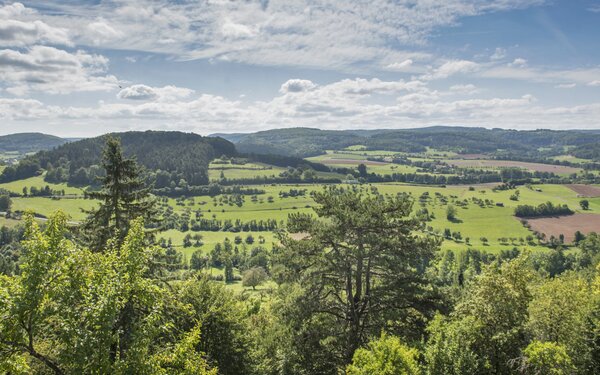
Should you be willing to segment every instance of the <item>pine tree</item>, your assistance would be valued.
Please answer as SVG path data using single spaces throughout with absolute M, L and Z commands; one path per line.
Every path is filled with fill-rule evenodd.
M 154 205 L 154 200 L 145 186 L 140 176 L 140 169 L 134 159 L 124 157 L 120 141 L 114 138 L 108 138 L 103 154 L 102 167 L 105 171 L 105 176 L 99 179 L 102 186 L 99 191 L 86 192 L 87 198 L 100 200 L 99 208 L 85 212 L 89 215 L 82 226 L 83 237 L 92 250 L 101 250 L 111 238 L 116 238 L 117 244 L 121 244 L 129 229 L 129 224 L 131 220 L 141 217 L 149 224 L 156 221 L 156 211 Z

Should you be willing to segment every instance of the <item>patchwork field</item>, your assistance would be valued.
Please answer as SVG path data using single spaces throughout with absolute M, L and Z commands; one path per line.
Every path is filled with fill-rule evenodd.
M 374 189 L 384 194 L 406 193 L 413 197 L 415 212 L 426 208 L 430 219 L 425 223 L 430 233 L 443 237 L 445 232 L 453 233 L 452 238 L 443 240 L 442 249 L 459 250 L 470 248 L 494 252 L 515 248 L 542 251 L 546 248 L 534 241 L 524 241 L 533 233 L 514 218 L 514 208 L 521 204 L 537 205 L 550 201 L 556 204 L 566 204 L 581 214 L 568 218 L 566 222 L 543 219 L 538 223 L 531 219 L 532 229 L 551 235 L 564 234 L 569 240 L 577 229 L 583 232 L 600 231 L 595 213 L 600 213 L 600 198 L 589 198 L 589 211 L 581 211 L 579 205 L 581 191 L 595 191 L 600 189 L 594 186 L 540 185 L 521 187 L 516 190 L 493 191 L 494 184 L 484 184 L 469 186 L 419 186 L 397 183 L 362 185 L 363 188 Z M 289 214 L 294 212 L 313 213 L 314 202 L 311 197 L 311 192 L 323 189 L 325 185 L 315 184 L 272 184 L 251 186 L 265 191 L 262 195 L 237 197 L 232 195 L 199 196 L 180 199 L 168 198 L 167 203 L 176 215 L 209 219 L 248 222 L 252 220 L 275 220 L 280 228 L 284 227 Z M 242 232 L 218 231 L 199 231 L 171 229 L 160 233 L 156 236 L 168 239 L 188 257 L 196 250 L 210 251 L 214 245 L 227 239 L 234 242 L 236 235 L 244 239 L 250 234 L 254 239 L 253 246 L 261 245 L 270 248 L 275 240 L 274 232 L 268 231 Z M 96 202 L 80 198 L 68 198 L 56 199 L 37 197 L 13 197 L 13 211 L 32 210 L 46 217 L 58 209 L 65 211 L 73 221 L 83 220 L 86 214 L 81 210 L 95 207 Z M 183 239 L 188 235 L 201 235 L 203 245 L 199 247 L 183 247 Z M 41 182 L 41 176 L 10 185 L 12 189 L 18 192 L 18 186 Z M 456 220 L 450 221 L 445 217 L 449 204 L 457 209 Z M 368 171 L 377 168 L 388 168 L 397 166 L 393 165 L 369 166 Z M 518 201 L 510 200 L 516 191 L 520 191 Z M 227 172 L 240 171 L 227 166 L 223 171 Z M 355 185 L 342 185 L 348 188 L 361 188 Z M 251 247 L 243 242 L 240 247 Z M 355 164 L 356 159 L 346 159 Z
M 478 160 L 474 159 L 470 160 L 464 159 L 451 159 L 445 161 L 449 164 L 457 167 L 464 168 L 520 168 L 532 171 L 547 172 L 552 172 L 559 175 L 578 173 L 583 169 L 567 166 L 524 162 L 504 160 Z
M 600 187 L 590 185 L 576 184 L 572 184 L 567 186 L 576 192 L 579 196 L 584 197 L 600 197 Z
M 551 235 L 558 239 L 561 234 L 564 235 L 566 243 L 570 243 L 574 240 L 574 232 L 579 231 L 584 234 L 588 234 L 591 232 L 600 232 L 600 214 L 582 214 L 584 213 L 566 216 L 529 219 L 527 221 L 533 230 L 545 234 L 548 239 Z

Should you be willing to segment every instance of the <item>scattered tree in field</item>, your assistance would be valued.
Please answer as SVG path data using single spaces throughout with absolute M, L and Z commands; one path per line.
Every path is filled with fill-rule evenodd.
M 110 239 L 114 238 L 121 244 L 128 232 L 130 220 L 141 217 L 148 223 L 155 221 L 154 201 L 149 194 L 149 190 L 145 187 L 140 175 L 140 171 L 135 161 L 124 157 L 119 141 L 113 138 L 109 138 L 104 149 L 102 166 L 107 174 L 101 179 L 102 187 L 100 191 L 86 192 L 86 196 L 91 199 L 96 199 L 100 201 L 100 207 L 87 212 L 88 216 L 82 226 L 82 230 L 85 240 L 93 250 L 101 250 Z
M 357 169 L 360 177 L 366 178 L 368 176 L 367 169 L 366 165 L 362 163 L 358 165 Z
M 579 202 L 580 206 L 583 210 L 588 210 L 589 208 L 589 201 L 586 199 L 584 199 Z
M 191 255 L 190 262 L 190 268 L 194 270 L 199 270 L 205 268 L 208 264 L 208 257 L 204 256 L 203 255 L 201 250 L 197 250 Z
M 374 341 L 370 341 L 366 347 L 356 350 L 353 357 L 352 362 L 346 369 L 346 374 L 351 375 L 369 375 L 373 374 L 384 375 L 419 375 L 423 372 L 421 372 L 418 360 L 418 351 L 401 343 L 399 338 L 382 334 L 380 338 Z
M 10 211 L 10 210 L 12 203 L 10 196 L 7 194 L 2 194 L 4 195 L 0 195 L 0 211 Z
M 242 282 L 243 286 L 248 286 L 255 290 L 255 288 L 263 283 L 267 280 L 268 276 L 264 269 L 261 267 L 254 267 L 249 269 L 243 273 Z
M 581 232 L 580 231 L 576 231 L 574 235 L 574 242 L 576 245 L 581 241 L 585 239 L 585 235 Z
M 455 207 L 452 205 L 448 205 L 446 211 L 446 216 L 447 220 L 451 221 L 455 221 L 457 219 L 456 214 L 457 216 L 457 211 Z

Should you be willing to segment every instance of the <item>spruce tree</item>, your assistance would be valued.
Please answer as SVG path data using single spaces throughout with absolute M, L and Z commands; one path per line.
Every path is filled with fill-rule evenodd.
M 117 245 L 121 244 L 129 229 L 129 224 L 131 220 L 141 217 L 149 224 L 156 221 L 156 212 L 153 199 L 141 178 L 140 171 L 135 159 L 125 157 L 118 139 L 108 137 L 103 154 L 103 159 L 101 165 L 105 172 L 105 176 L 100 178 L 101 190 L 86 193 L 87 198 L 99 200 L 100 204 L 98 208 L 86 212 L 88 216 L 82 227 L 83 237 L 92 250 L 101 250 L 109 240 L 113 238 L 117 241 Z

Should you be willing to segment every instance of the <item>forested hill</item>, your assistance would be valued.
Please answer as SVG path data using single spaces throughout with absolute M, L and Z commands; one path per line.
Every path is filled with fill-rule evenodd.
M 600 147 L 600 134 L 586 131 L 561 131 L 543 130 L 525 131 L 461 127 L 434 126 L 426 128 L 398 130 L 354 130 L 334 131 L 305 128 L 277 129 L 248 134 L 220 135 L 234 142 L 238 151 L 251 153 L 256 152 L 305 157 L 319 154 L 328 149 L 338 149 L 353 145 L 362 145 L 369 149 L 408 152 L 423 152 L 427 147 L 464 153 L 512 153 L 533 156 L 540 147 L 564 151 L 564 146 L 573 146 L 572 154 L 594 155 L 594 150 Z
M 21 154 L 43 150 L 49 150 L 68 142 L 68 140 L 56 136 L 39 133 L 19 133 L 2 136 L 0 136 L 0 153 L 7 152 L 17 152 Z
M 0 176 L 0 181 L 7 181 L 34 176 L 42 168 L 48 171 L 46 180 L 52 182 L 68 182 L 78 185 L 87 185 L 93 182 L 100 171 L 99 165 L 107 136 L 112 136 L 120 139 L 126 156 L 134 156 L 140 164 L 161 180 L 161 185 L 169 186 L 173 182 L 178 185 L 183 178 L 188 185 L 203 185 L 208 183 L 208 165 L 212 159 L 224 155 L 233 157 L 236 153 L 235 146 L 230 142 L 222 138 L 206 137 L 191 133 L 154 131 L 136 132 L 115 133 L 64 144 L 52 150 L 39 152 L 22 160 L 17 166 L 7 167 Z

